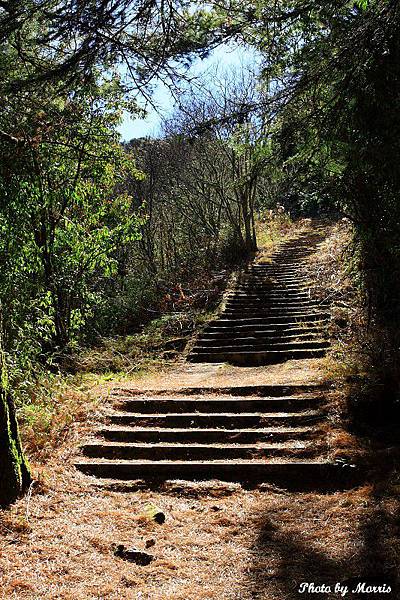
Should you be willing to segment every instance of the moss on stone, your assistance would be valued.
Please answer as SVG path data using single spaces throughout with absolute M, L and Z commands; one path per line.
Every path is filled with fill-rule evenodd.
M 4 506 L 15 500 L 26 488 L 29 484 L 31 479 L 28 465 L 23 453 L 20 441 L 15 410 L 9 391 L 7 373 L 3 352 L 0 347 L 0 367 L 1 371 L 0 380 L 0 505 Z

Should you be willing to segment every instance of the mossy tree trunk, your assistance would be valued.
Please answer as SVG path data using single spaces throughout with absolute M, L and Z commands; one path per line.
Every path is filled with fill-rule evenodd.
M 8 389 L 7 375 L 3 352 L 0 347 L 0 366 L 1 370 L 0 387 L 0 506 L 6 506 L 17 498 L 26 488 L 29 484 L 31 479 L 29 469 L 21 447 L 14 405 Z

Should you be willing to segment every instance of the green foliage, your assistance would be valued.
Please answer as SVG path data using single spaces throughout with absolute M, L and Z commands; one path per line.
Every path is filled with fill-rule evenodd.
M 367 9 L 370 2 L 368 1 L 370 0 L 356 0 L 355 4 L 360 8 L 360 9 L 365 10 Z
M 7 92 L 0 107 L 0 304 L 4 327 L 4 339 L 12 386 L 29 387 L 38 362 L 54 365 L 58 354 L 77 345 L 89 327 L 97 306 L 103 301 L 108 282 L 112 281 L 119 268 L 118 257 L 125 247 L 137 242 L 141 221 L 132 208 L 133 200 L 124 192 L 118 190 L 126 176 L 139 179 L 144 176 L 136 168 L 131 156 L 121 147 L 117 130 L 123 110 L 135 110 L 135 104 L 126 100 L 121 78 L 110 70 L 103 77 L 93 69 L 91 79 L 60 88 L 59 82 L 40 81 L 28 94 L 23 87 Z M 23 23 L 24 39 L 12 32 L 0 51 L 0 65 L 3 75 L 3 90 L 25 70 L 24 76 L 32 76 L 43 49 L 35 42 L 38 22 L 33 18 Z M 44 36 L 47 25 L 39 17 Z M 25 60 L 18 62 L 18 47 Z

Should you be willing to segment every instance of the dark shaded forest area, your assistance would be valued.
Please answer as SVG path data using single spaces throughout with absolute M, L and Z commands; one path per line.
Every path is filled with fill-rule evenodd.
M 29 388 L 44 373 L 67 369 L 81 349 L 97 345 L 103 337 L 138 332 L 145 323 L 169 310 L 207 309 L 212 304 L 218 273 L 231 271 L 257 249 L 257 222 L 272 220 L 277 204 L 295 216 L 345 216 L 351 221 L 353 239 L 348 261 L 369 316 L 363 328 L 370 351 L 370 384 L 357 391 L 361 400 L 384 403 L 383 413 L 391 419 L 399 398 L 400 244 L 399 163 L 400 7 L 396 1 L 380 0 L 317 2 L 283 0 L 279 2 L 149 2 L 141 0 L 94 1 L 12 0 L 0 3 L 1 68 L 0 125 L 0 245 L 1 366 L 0 439 L 0 502 L 5 505 L 28 487 L 30 478 L 17 431 L 15 409 L 30 401 Z M 163 124 L 160 139 L 136 139 L 123 145 L 117 130 L 124 112 L 139 115 L 157 77 L 185 94 Z M 260 68 L 224 72 L 194 87 L 187 75 L 189 64 L 227 42 L 254 48 L 260 55 Z

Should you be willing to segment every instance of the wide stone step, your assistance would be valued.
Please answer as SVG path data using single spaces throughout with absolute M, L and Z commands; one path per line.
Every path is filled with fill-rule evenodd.
M 249 315 L 253 317 L 261 316 L 259 317 L 279 316 L 281 315 L 286 317 L 299 314 L 304 315 L 312 315 L 322 308 L 321 306 L 311 305 L 296 305 L 281 307 L 274 305 L 270 305 L 259 303 L 260 304 L 234 303 L 228 302 L 220 316 L 224 317 L 228 315 L 242 315 L 245 317 Z
M 279 274 L 277 275 L 285 274 L 302 275 L 302 276 L 306 275 L 304 268 L 300 263 L 292 264 L 287 264 L 274 262 L 262 267 L 257 267 L 251 266 L 243 271 L 242 270 L 242 274 L 246 275 L 263 276 L 269 276 L 272 274 Z
M 273 343 L 273 341 L 260 345 L 241 343 L 230 346 L 219 340 L 218 345 L 211 346 L 207 345 L 202 347 L 201 343 L 201 339 L 194 347 L 192 351 L 198 354 L 202 353 L 217 352 L 244 352 L 255 350 L 259 352 L 262 351 L 295 351 L 308 349 L 309 350 L 317 350 L 329 348 L 329 342 L 322 340 L 316 340 L 285 343 Z
M 273 289 L 277 293 L 284 293 L 288 292 L 299 293 L 305 292 L 307 293 L 310 288 L 306 283 L 292 281 L 288 282 L 275 283 L 272 288 L 271 285 L 273 284 L 265 283 L 242 283 L 238 284 L 235 290 L 244 293 L 270 293 Z
M 264 384 L 244 385 L 201 387 L 194 386 L 182 388 L 176 393 L 194 396 L 199 396 L 205 394 L 239 397 L 257 396 L 262 397 L 276 397 L 318 393 L 325 390 L 326 386 L 314 383 L 306 384 Z M 141 393 L 134 389 L 117 388 L 112 394 L 117 400 L 126 397 L 136 397 Z M 171 390 L 158 389 L 147 392 L 155 395 L 166 396 L 171 394 Z
M 269 293 L 257 294 L 253 293 L 246 294 L 239 292 L 235 293 L 231 293 L 225 297 L 225 301 L 229 303 L 257 305 L 261 303 L 270 306 L 282 307 L 295 305 L 300 306 L 306 306 L 318 304 L 315 300 L 311 298 L 306 294 L 302 296 L 296 295 L 291 296 L 282 294 L 273 296 Z
M 260 273 L 268 272 L 272 271 L 281 272 L 303 272 L 301 264 L 302 261 L 280 260 L 275 259 L 268 263 L 260 264 L 251 264 L 245 272 Z
M 217 479 L 229 481 L 276 481 L 293 485 L 297 483 L 302 486 L 309 482 L 320 487 L 325 484 L 329 485 L 333 480 L 342 475 L 340 467 L 331 462 L 324 460 L 291 459 L 285 461 L 276 459 L 270 462 L 263 459 L 250 461 L 240 460 L 208 461 L 108 461 L 81 461 L 76 463 L 76 467 L 86 474 L 99 477 L 114 478 L 129 480 L 140 479 L 155 479 L 162 480 L 173 479 L 204 480 Z
M 253 291 L 242 291 L 239 289 L 228 293 L 226 298 L 238 298 L 261 299 L 273 299 L 277 301 L 288 300 L 307 300 L 311 298 L 307 292 L 301 292 L 289 290 L 282 290 L 278 291 L 274 290 L 268 290 L 255 292 Z
M 224 362 L 240 366 L 260 366 L 282 362 L 289 360 L 307 359 L 314 358 L 319 358 L 325 356 L 325 348 L 318 350 L 302 350 L 280 351 L 247 351 L 229 352 L 227 351 L 202 353 L 192 352 L 188 357 L 188 361 L 197 363 L 201 362 L 224 363 Z
M 294 310 L 299 311 L 310 310 L 314 311 L 321 308 L 321 306 L 309 300 L 302 300 L 275 302 L 273 300 L 255 299 L 241 299 L 229 298 L 225 304 L 225 310 L 234 309 L 262 310 L 274 313 L 286 313 Z
M 310 456 L 312 452 L 312 445 L 305 441 L 293 441 L 284 443 L 258 443 L 257 446 L 241 444 L 195 444 L 191 443 L 183 444 L 176 443 L 172 444 L 164 443 L 154 444 L 97 442 L 83 445 L 81 449 L 84 455 L 94 458 L 130 460 L 137 460 L 141 459 L 154 461 L 161 460 L 187 460 L 191 461 L 204 460 L 258 459 L 280 456 Z
M 131 442 L 147 442 L 154 443 L 158 442 L 203 443 L 231 443 L 256 444 L 260 442 L 276 442 L 292 440 L 303 440 L 313 438 L 319 431 L 313 426 L 303 427 L 279 427 L 243 429 L 197 428 L 156 428 L 110 427 L 104 428 L 98 433 L 108 441 Z
M 299 277 L 303 278 L 307 277 L 303 270 L 299 267 L 291 268 L 284 268 L 281 266 L 275 266 L 267 269 L 259 270 L 248 270 L 243 272 L 242 276 L 244 277 L 257 278 L 261 279 L 265 278 L 282 277 L 291 277 L 295 278 Z
M 268 275 L 243 274 L 238 278 L 237 285 L 259 285 L 271 287 L 278 284 L 283 285 L 293 284 L 300 285 L 310 285 L 310 281 L 308 277 L 298 274 L 289 274 L 285 273 L 277 274 L 272 273 Z
M 305 284 L 298 282 L 284 282 L 271 284 L 269 283 L 250 283 L 242 283 L 237 285 L 230 293 L 237 293 L 243 295 L 253 295 L 257 296 L 262 295 L 268 295 L 272 297 L 278 297 L 303 296 L 309 297 L 309 287 Z
M 230 308 L 235 309 L 254 310 L 263 312 L 269 314 L 290 314 L 300 312 L 304 314 L 308 312 L 314 313 L 322 308 L 320 304 L 314 303 L 308 301 L 305 303 L 296 303 L 292 304 L 288 303 L 281 304 L 273 303 L 252 302 L 240 301 L 237 302 L 230 300 L 225 303 L 225 312 Z
M 292 285 L 303 286 L 310 285 L 309 279 L 304 277 L 298 276 L 294 276 L 284 275 L 280 276 L 274 275 L 266 276 L 260 276 L 246 275 L 238 278 L 237 282 L 237 286 L 242 285 L 257 285 L 265 287 L 271 289 L 277 285 Z
M 216 331 L 216 328 L 204 330 L 199 337 L 199 339 L 209 341 L 211 344 L 214 340 L 221 339 L 229 339 L 233 340 L 240 339 L 251 339 L 255 340 L 262 339 L 268 340 L 272 337 L 280 339 L 292 338 L 295 339 L 313 339 L 317 336 L 322 336 L 324 330 L 323 326 L 314 327 L 310 325 L 309 327 L 291 327 L 257 329 L 253 328 L 221 328 Z
M 305 281 L 308 279 L 306 275 L 299 270 L 285 271 L 281 269 L 272 270 L 261 272 L 254 272 L 248 271 L 241 274 L 238 279 L 240 281 L 244 280 L 248 281 L 261 282 L 271 282 L 275 280 L 282 279 L 286 280 L 291 279 L 295 281 Z
M 296 306 L 319 306 L 320 302 L 307 296 L 308 295 L 300 296 L 295 295 L 291 297 L 282 295 L 276 296 L 272 296 L 268 293 L 259 293 L 245 294 L 238 292 L 240 293 L 227 295 L 225 298 L 225 303 L 243 304 L 259 306 L 261 304 L 270 307 L 282 308 Z
M 233 397 L 221 398 L 186 398 L 174 398 L 162 397 L 130 399 L 122 400 L 118 403 L 118 409 L 138 413 L 162 414 L 169 413 L 243 413 L 273 411 L 292 411 L 303 410 L 307 408 L 315 408 L 321 400 L 321 395 L 311 394 L 306 395 L 265 397 L 259 398 L 237 398 Z
M 312 311 L 300 311 L 276 312 L 256 310 L 243 310 L 225 310 L 221 315 L 221 321 L 253 321 L 257 319 L 265 324 L 277 322 L 282 323 L 289 323 L 305 321 L 318 321 L 322 318 L 327 318 L 325 314 Z
M 317 332 L 308 334 L 290 335 L 282 335 L 274 334 L 266 336 L 264 335 L 257 336 L 247 335 L 249 336 L 242 335 L 230 336 L 208 337 L 205 335 L 200 336 L 196 342 L 195 348 L 202 347 L 235 346 L 251 346 L 258 349 L 265 347 L 277 348 L 277 346 L 307 342 L 315 342 L 319 343 L 322 339 L 322 333 L 319 329 Z
M 296 326 L 300 323 L 323 322 L 327 322 L 330 316 L 328 313 L 315 313 L 311 314 L 298 313 L 294 315 L 284 315 L 256 317 L 242 316 L 244 317 L 233 316 L 229 316 L 223 313 L 220 318 L 209 322 L 208 327 L 230 327 L 253 326 L 261 326 L 270 327 L 271 325 L 279 327 L 280 326 Z
M 226 429 L 235 429 L 255 427 L 255 428 L 268 427 L 276 425 L 283 426 L 293 426 L 306 425 L 319 420 L 322 418 L 322 413 L 317 410 L 306 410 L 308 411 L 280 412 L 240 413 L 218 413 L 200 414 L 196 412 L 188 413 L 153 414 L 131 413 L 116 413 L 109 416 L 110 423 L 121 425 L 133 425 L 139 427 L 155 427 L 202 428 L 209 427 L 213 428 L 220 427 Z

